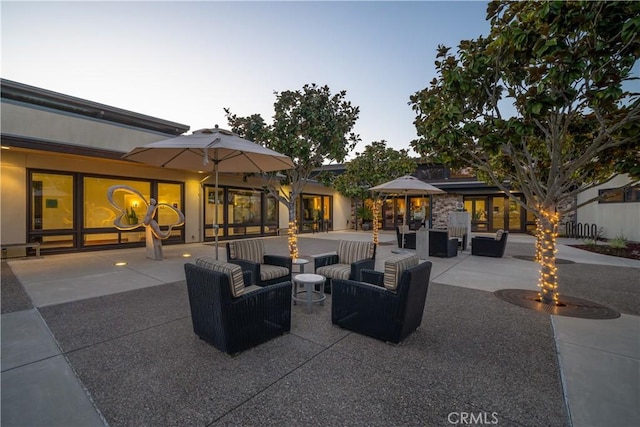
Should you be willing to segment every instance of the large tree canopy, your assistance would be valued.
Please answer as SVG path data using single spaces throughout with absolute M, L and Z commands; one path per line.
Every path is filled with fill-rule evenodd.
M 411 104 L 417 115 L 415 123 L 420 138 L 411 144 L 423 156 L 438 155 L 453 166 L 473 166 L 483 178 L 509 193 L 514 189 L 524 194 L 527 208 L 539 218 L 542 300 L 548 303 L 557 298 L 554 251 L 558 220 L 568 202 L 580 191 L 609 179 L 616 172 L 640 176 L 639 132 L 640 110 L 637 77 L 637 67 L 640 50 L 640 2 L 623 2 L 528 1 L 524 2 L 491 2 L 486 12 L 492 29 L 487 37 L 461 41 L 455 54 L 446 46 L 439 47 L 435 64 L 438 74 L 429 86 L 411 97 Z
M 359 141 L 359 137 L 352 130 L 359 116 L 359 108 L 346 101 L 346 90 L 332 95 L 328 86 L 318 86 L 314 84 L 303 85 L 302 90 L 277 92 L 274 107 L 273 123 L 268 125 L 258 113 L 247 117 L 239 117 L 225 108 L 230 129 L 242 136 L 292 158 L 295 168 L 277 173 L 265 175 L 265 188 L 282 203 L 289 207 L 290 254 L 297 257 L 295 213 L 296 200 L 314 170 L 320 167 L 326 162 L 342 162 Z M 290 185 L 290 191 L 283 191 L 282 185 Z

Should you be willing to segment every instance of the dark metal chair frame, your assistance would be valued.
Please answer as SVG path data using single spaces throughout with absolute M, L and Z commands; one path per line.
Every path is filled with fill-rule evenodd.
M 264 287 L 236 297 L 232 297 L 228 275 L 188 263 L 184 266 L 194 333 L 221 351 L 231 354 L 237 353 L 267 341 L 290 331 L 291 323 L 291 305 L 292 283 L 288 281 Z M 250 280 L 250 272 L 244 272 L 244 280 Z
M 362 271 L 363 282 L 335 279 L 332 297 L 332 323 L 346 329 L 381 340 L 398 344 L 421 325 L 431 273 L 432 263 L 427 261 L 404 271 L 401 276 L 395 293 L 382 286 L 384 273 L 371 270 Z

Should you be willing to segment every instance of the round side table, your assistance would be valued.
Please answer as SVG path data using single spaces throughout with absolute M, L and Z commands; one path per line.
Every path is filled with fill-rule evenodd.
M 304 273 L 304 266 L 310 262 L 308 259 L 300 258 L 295 258 L 293 259 L 292 260 L 292 264 L 295 265 L 299 266 L 299 273 Z
M 308 314 L 312 312 L 313 303 L 318 303 L 323 306 L 326 296 L 324 293 L 324 289 L 326 278 L 321 275 L 300 273 L 293 278 L 294 286 L 294 293 L 292 296 L 294 306 L 298 301 L 302 302 L 306 302 L 307 310 Z M 314 287 L 319 284 L 321 289 L 317 292 Z M 298 290 L 298 285 L 304 286 L 304 290 Z M 305 293 L 304 297 L 298 296 Z

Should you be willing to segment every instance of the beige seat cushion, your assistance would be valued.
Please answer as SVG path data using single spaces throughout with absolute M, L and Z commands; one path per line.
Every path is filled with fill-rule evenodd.
M 205 268 L 228 275 L 232 297 L 238 297 L 243 295 L 245 288 L 243 274 L 241 267 L 238 265 L 216 260 L 209 257 L 198 257 L 196 260 L 196 265 Z
M 262 282 L 278 278 L 287 276 L 289 273 L 289 269 L 285 267 L 272 265 L 268 264 L 260 264 L 260 278 L 261 282 Z
M 405 270 L 413 267 L 419 265 L 419 259 L 417 255 L 413 254 L 401 254 L 388 258 L 385 262 L 384 278 L 383 281 L 385 288 L 396 293 L 397 289 L 398 283 L 402 274 Z
M 264 242 L 260 239 L 254 239 L 250 240 L 240 240 L 229 242 L 230 259 L 237 259 L 246 260 L 261 264 L 264 262 Z
M 462 237 L 466 234 L 467 230 L 467 228 L 463 226 L 450 226 L 448 227 L 449 237 Z
M 365 242 L 347 241 L 341 240 L 338 244 L 337 253 L 339 262 L 342 264 L 350 264 L 361 260 L 373 258 L 374 246 L 373 242 Z
M 324 276 L 331 279 L 349 279 L 351 271 L 351 264 L 333 264 L 331 265 L 324 266 L 316 268 L 316 274 Z

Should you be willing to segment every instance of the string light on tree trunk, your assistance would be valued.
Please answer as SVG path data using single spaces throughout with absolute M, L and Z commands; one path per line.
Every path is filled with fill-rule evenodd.
M 290 221 L 288 231 L 288 238 L 289 254 L 293 259 L 297 259 L 299 256 L 297 244 L 297 225 L 295 221 Z
M 541 210 L 541 215 L 539 219 L 539 226 L 540 228 L 536 251 L 541 266 L 538 286 L 540 289 L 539 295 L 540 301 L 546 304 L 559 305 L 559 293 L 557 292 L 558 280 L 556 262 L 556 240 L 558 236 L 558 227 L 560 216 L 556 211 Z

